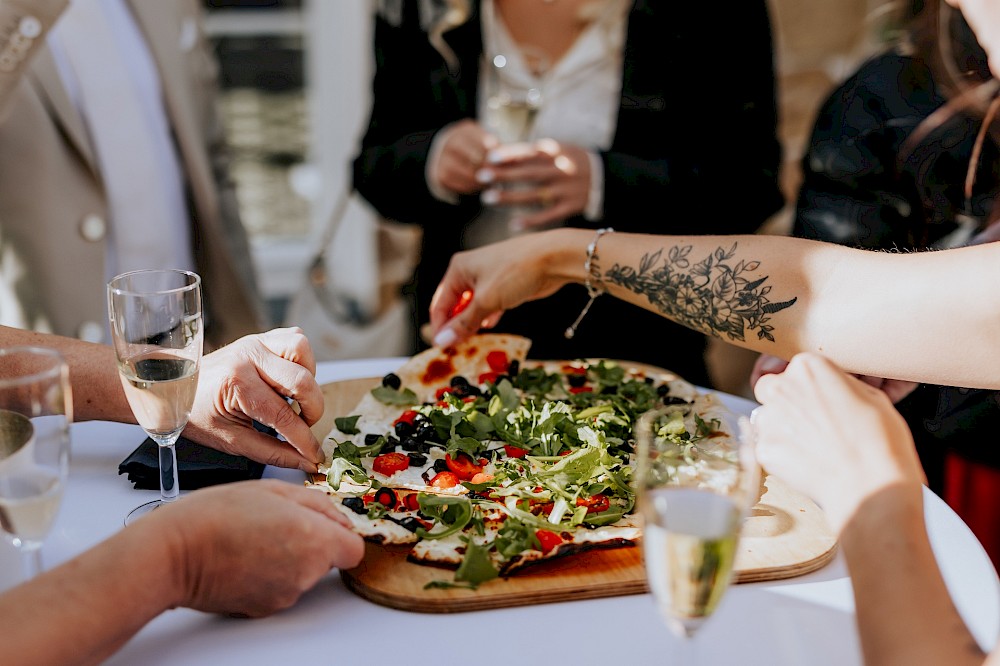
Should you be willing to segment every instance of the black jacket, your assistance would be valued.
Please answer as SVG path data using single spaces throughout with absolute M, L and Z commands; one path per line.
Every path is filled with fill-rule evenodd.
M 567 224 L 580 227 L 614 226 L 615 230 L 665 234 L 715 234 L 752 232 L 783 203 L 776 179 L 781 154 L 775 131 L 776 118 L 770 29 L 764 1 L 732 3 L 727 21 L 720 23 L 706 3 L 670 3 L 636 0 L 628 17 L 621 103 L 612 147 L 601 155 L 605 170 L 604 219 L 594 222 L 575 217 Z M 417 318 L 426 322 L 428 302 L 453 253 L 460 250 L 462 228 L 480 212 L 479 197 L 463 197 L 457 206 L 436 200 L 426 187 L 425 168 L 432 138 L 443 126 L 475 115 L 482 40 L 477 1 L 469 21 L 444 35 L 458 59 L 458 69 L 452 73 L 420 27 L 416 1 L 407 2 L 402 25 L 395 27 L 378 18 L 375 29 L 376 68 L 373 113 L 354 166 L 354 183 L 360 193 L 386 218 L 422 225 L 424 234 L 422 259 L 415 280 Z M 611 298 L 600 298 L 570 343 L 561 336 L 587 300 L 583 287 L 570 286 L 544 301 L 528 304 L 506 314 L 500 328 L 532 337 L 534 357 L 610 356 L 661 364 L 697 382 L 705 382 L 702 336 Z

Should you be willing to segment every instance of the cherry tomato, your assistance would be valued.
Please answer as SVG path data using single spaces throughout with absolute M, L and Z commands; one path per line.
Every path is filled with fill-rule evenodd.
M 554 506 L 553 502 L 549 501 L 529 500 L 529 510 L 532 514 L 540 516 L 549 516 L 551 513 Z
M 433 487 L 442 489 L 451 488 L 459 485 L 460 481 L 459 477 L 455 473 L 448 471 L 438 472 L 431 480 L 429 484 Z
M 418 412 L 411 410 L 406 410 L 391 424 L 394 426 L 399 423 L 402 422 L 408 423 L 409 425 L 413 425 L 414 421 L 418 414 Z
M 413 493 L 406 495 L 403 499 L 403 505 L 406 510 L 414 511 L 418 511 L 420 507 L 417 493 Z
M 478 381 L 479 384 L 494 383 L 495 384 L 501 373 L 491 371 L 480 374 Z
M 547 553 L 563 542 L 562 537 L 558 534 L 548 530 L 541 529 L 536 531 L 535 535 L 539 542 L 542 553 Z
M 390 476 L 409 467 L 410 461 L 409 457 L 403 453 L 395 452 L 378 455 L 373 462 L 373 470 L 386 476 Z
M 446 454 L 445 459 L 446 464 L 449 470 L 455 474 L 460 480 L 467 481 L 483 471 L 483 468 L 474 461 L 467 454 L 459 452 L 454 459 L 450 454 Z
M 587 498 L 578 498 L 576 502 L 577 506 L 587 506 L 587 514 L 607 511 L 610 507 L 610 500 L 605 494 L 597 494 Z
M 486 362 L 492 371 L 498 373 L 505 373 L 509 368 L 510 363 L 506 352 L 501 350 L 496 350 L 488 353 L 486 357 Z
M 572 386 L 568 389 L 570 394 L 576 394 L 588 392 L 592 392 L 593 391 L 592 387 L 588 386 L 572 387 Z
M 504 445 L 504 449 L 506 454 L 508 458 L 524 458 L 529 452 L 529 450 L 519 447 L 511 445 Z

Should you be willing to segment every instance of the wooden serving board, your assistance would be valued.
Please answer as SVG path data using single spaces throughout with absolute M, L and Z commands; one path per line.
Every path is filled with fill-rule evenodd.
M 388 547 L 368 543 L 363 561 L 357 568 L 340 572 L 348 589 L 375 603 L 406 611 L 446 613 L 642 593 L 647 591 L 641 548 L 635 547 L 591 551 L 530 566 L 509 578 L 490 581 L 475 591 L 460 589 L 422 589 L 432 580 L 451 580 L 451 571 L 409 563 L 406 558 L 408 547 Z M 745 522 L 735 567 L 737 582 L 757 582 L 789 578 L 818 570 L 833 558 L 837 543 L 820 509 L 810 500 L 771 476 L 764 479 L 765 492 Z M 322 387 L 327 404 L 323 419 L 312 427 L 320 440 L 332 430 L 334 417 L 349 415 L 363 394 L 379 383 L 380 378 L 365 378 L 332 383 Z

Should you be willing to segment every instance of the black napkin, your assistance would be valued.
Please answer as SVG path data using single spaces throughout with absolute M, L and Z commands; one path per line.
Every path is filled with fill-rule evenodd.
M 262 476 L 265 465 L 240 456 L 225 453 L 200 445 L 181 436 L 176 444 L 180 490 L 191 490 L 208 486 L 250 479 L 258 479 Z M 158 446 L 152 438 L 148 438 L 119 465 L 119 474 L 127 474 L 135 489 L 156 490 L 160 489 L 159 472 L 159 455 Z M 275 430 L 254 422 L 255 429 L 273 436 Z

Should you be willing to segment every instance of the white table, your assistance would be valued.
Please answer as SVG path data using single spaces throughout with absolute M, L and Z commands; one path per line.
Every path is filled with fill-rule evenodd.
M 316 663 L 356 664 L 364 662 L 417 664 L 668 664 L 681 647 L 660 622 L 649 594 L 449 615 L 408 613 L 381 607 L 351 594 L 334 571 L 290 610 L 262 620 L 242 620 L 218 617 L 184 609 L 167 612 L 151 623 L 108 662 L 114 664 L 295 664 Z M 850 583 L 841 554 L 831 564 L 812 574 L 778 582 L 735 585 L 715 615 L 698 634 L 695 647 L 699 664 L 801 664 L 841 666 L 861 663 Z M 117 472 L 117 464 L 144 438 L 139 427 L 95 422 L 74 425 L 74 456 L 64 506 L 43 554 L 49 567 L 68 559 L 117 531 L 129 509 L 156 496 L 156 492 L 136 491 Z M 926 491 L 926 517 L 934 549 L 956 604 L 982 646 L 991 647 L 997 640 L 1000 623 L 1000 582 L 985 552 L 964 523 L 936 496 Z M 382 375 L 396 368 L 402 359 L 322 363 L 318 375 L 319 382 Z M 302 473 L 269 468 L 265 475 L 301 483 Z M 754 403 L 730 396 L 722 397 L 731 408 L 746 414 Z

